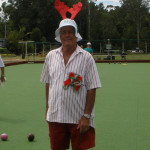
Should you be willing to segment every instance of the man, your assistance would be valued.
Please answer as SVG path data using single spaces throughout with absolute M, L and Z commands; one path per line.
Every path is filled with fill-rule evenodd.
M 125 51 L 123 50 L 121 54 L 122 59 L 126 60 L 126 55 L 127 55 Z
M 87 48 L 84 48 L 84 50 L 85 50 L 91 54 L 93 57 L 93 49 L 91 47 L 91 43 L 89 41 L 87 44 Z
M 0 55 L 0 62 L 1 74 L 0 81 L 3 82 L 5 81 L 5 76 L 4 71 L 5 73 L 4 68 L 4 64 L 2 59 Z
M 65 150 L 69 148 L 70 139 L 71 140 L 72 150 L 83 150 L 91 148 L 95 146 L 95 142 L 94 117 L 94 104 L 96 92 L 96 88 L 102 87 L 101 85 L 98 74 L 94 59 L 88 52 L 84 51 L 81 47 L 77 45 L 77 41 L 82 39 L 78 32 L 77 26 L 74 20 L 69 19 L 65 19 L 60 22 L 59 28 L 58 28 L 55 33 L 57 41 L 62 43 L 62 46 L 60 48 L 50 51 L 46 57 L 41 77 L 41 82 L 46 83 L 46 119 L 48 123 L 49 127 L 49 131 L 51 147 L 52 150 Z M 82 84 L 77 83 L 78 85 L 72 81 L 76 78 L 72 76 L 70 81 L 67 75 L 72 73 L 74 75 L 81 76 Z M 67 80 L 69 81 L 67 88 L 64 88 Z M 75 87 L 80 87 L 77 91 Z

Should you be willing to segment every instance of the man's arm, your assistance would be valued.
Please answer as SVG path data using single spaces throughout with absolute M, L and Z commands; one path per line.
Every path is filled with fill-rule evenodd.
M 48 103 L 49 91 L 49 83 L 46 83 L 46 108 L 45 119 L 47 114 L 48 108 Z
M 95 101 L 96 89 L 90 89 L 92 90 L 88 90 L 87 93 L 86 106 L 85 107 L 84 114 L 86 114 L 91 115 L 94 105 Z M 89 129 L 90 125 L 90 119 L 88 119 L 85 117 L 83 115 L 79 122 L 77 129 L 81 130 L 80 131 L 80 133 L 84 133 Z
M 4 68 L 3 66 L 1 69 L 1 81 L 4 82 L 5 80 L 5 76 L 4 71 L 5 73 Z

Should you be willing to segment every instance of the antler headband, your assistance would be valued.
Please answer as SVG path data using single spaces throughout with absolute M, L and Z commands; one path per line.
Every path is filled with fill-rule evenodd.
M 68 18 L 66 17 L 66 13 L 69 12 L 71 14 L 71 18 L 69 19 L 74 19 L 75 17 L 81 9 L 82 8 L 82 4 L 83 3 L 79 2 L 78 3 L 73 5 L 73 8 L 69 8 L 68 6 L 63 3 L 65 2 L 60 2 L 60 0 L 56 0 L 55 3 L 55 7 L 62 17 L 64 19 Z

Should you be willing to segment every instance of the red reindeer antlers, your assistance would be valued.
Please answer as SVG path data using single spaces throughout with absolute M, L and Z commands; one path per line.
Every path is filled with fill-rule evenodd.
M 71 18 L 69 19 L 74 19 L 75 17 L 81 9 L 82 8 L 82 4 L 83 3 L 79 2 L 78 3 L 73 5 L 73 8 L 69 8 L 68 6 L 63 3 L 65 2 L 60 2 L 60 0 L 56 0 L 55 3 L 55 7 L 62 17 L 63 19 L 67 18 L 66 15 L 67 11 L 71 14 Z
M 72 15 L 70 19 L 74 19 L 75 17 L 81 9 L 82 8 L 82 4 L 83 3 L 79 2 L 78 3 L 73 5 L 73 8 L 71 8 L 67 11 L 70 12 Z
M 55 7 L 62 17 L 64 20 L 66 17 L 66 13 L 69 9 L 69 7 L 66 7 L 68 6 L 63 3 L 65 2 L 60 2 L 60 0 L 56 0 L 55 3 Z

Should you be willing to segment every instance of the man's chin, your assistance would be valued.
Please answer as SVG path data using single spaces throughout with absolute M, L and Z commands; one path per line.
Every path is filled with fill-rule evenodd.
M 68 46 L 72 46 L 74 44 L 70 41 L 65 41 L 63 44 L 63 45 Z
M 72 40 L 65 40 L 64 43 L 72 43 Z

